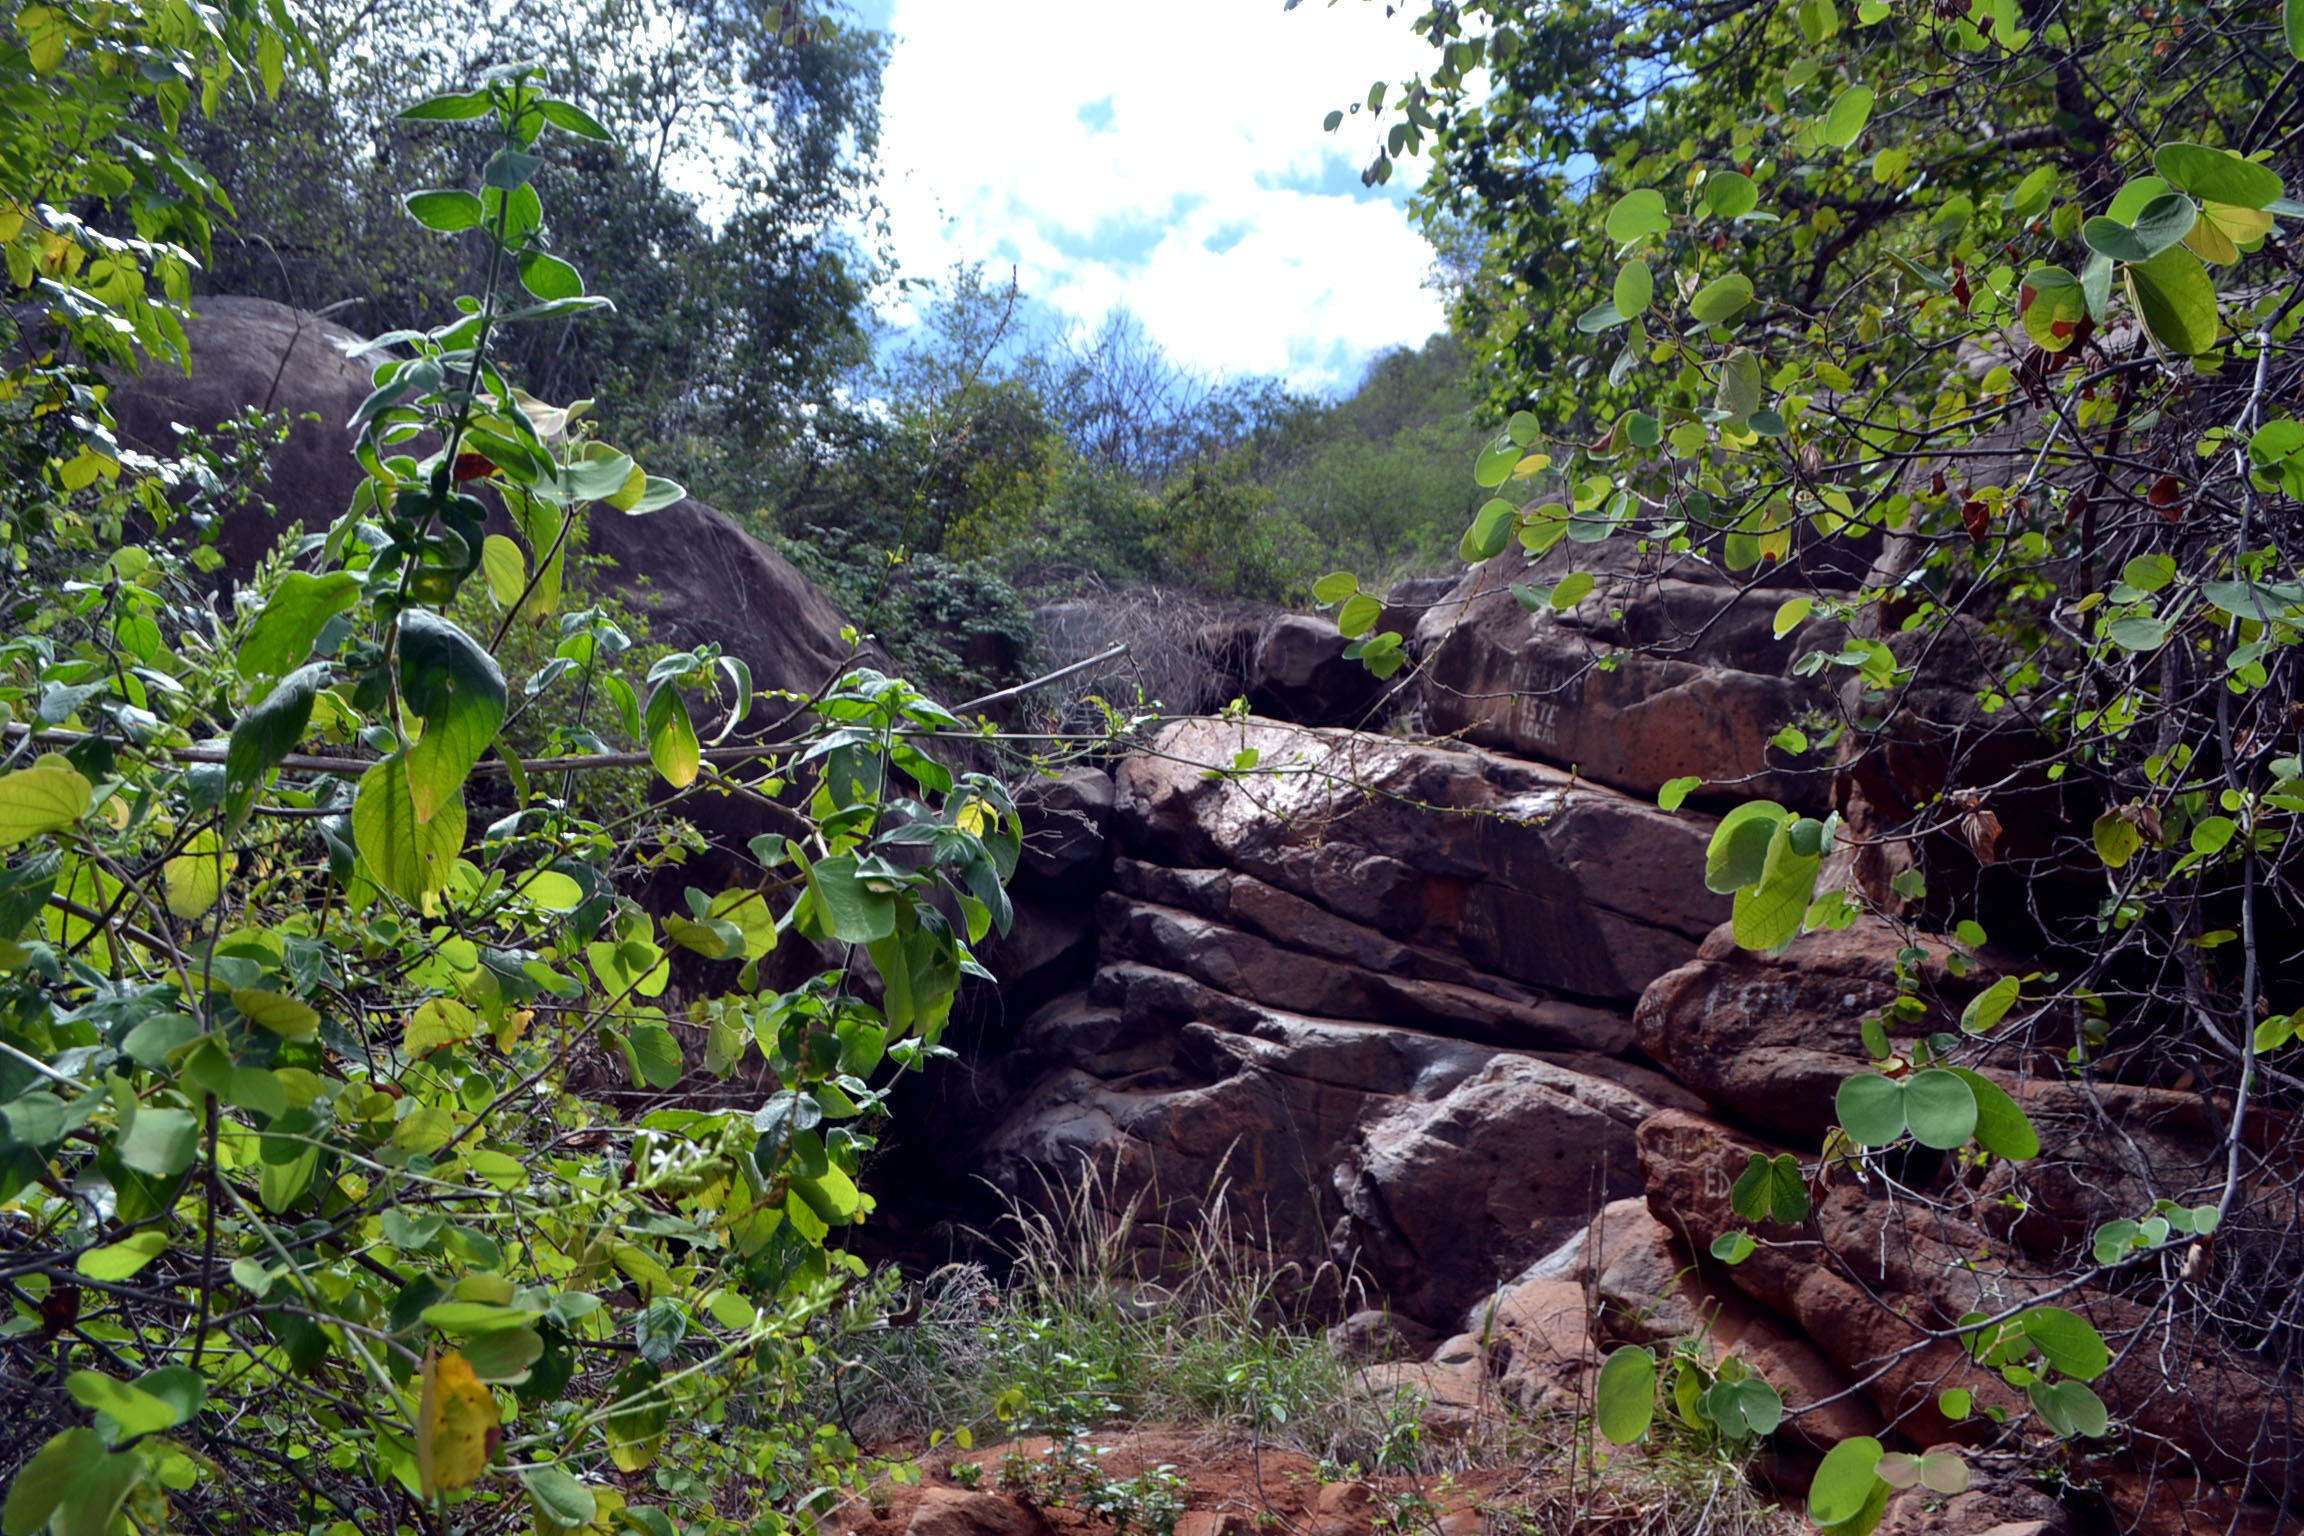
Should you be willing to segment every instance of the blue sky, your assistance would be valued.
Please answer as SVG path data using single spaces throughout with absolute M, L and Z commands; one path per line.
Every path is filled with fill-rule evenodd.
M 1123 305 L 1177 358 L 1209 373 L 1282 375 L 1301 389 L 1349 389 L 1374 352 L 1419 343 L 1444 324 L 1439 300 L 1425 287 L 1431 253 L 1405 212 L 1407 175 L 1377 193 L 1358 182 L 1376 139 L 1364 116 L 1333 137 L 1320 131 L 1325 112 L 1424 65 L 1429 50 L 1377 0 L 1308 1 L 1291 14 L 1273 0 L 863 0 L 861 16 L 896 37 L 884 85 L 883 187 L 905 275 L 939 276 L 957 262 L 984 262 L 1001 278 L 1012 264 L 1039 313 L 1088 328 Z

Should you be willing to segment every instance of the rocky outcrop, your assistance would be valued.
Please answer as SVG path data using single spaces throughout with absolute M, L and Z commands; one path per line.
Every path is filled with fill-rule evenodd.
M 1822 684 L 1797 678 L 1791 669 L 1801 656 L 1830 642 L 1838 627 L 1822 620 L 1808 620 L 1778 639 L 1775 616 L 1794 593 L 1763 585 L 1737 587 L 1689 561 L 1658 572 L 1636 572 L 1616 547 L 1563 544 L 1532 565 L 1515 554 L 1475 568 L 1418 620 L 1412 639 L 1423 664 L 1413 696 L 1424 729 L 1575 770 L 1584 777 L 1646 799 L 1675 777 L 1696 777 L 1729 803 L 1761 797 L 1820 812 L 1829 798 L 1833 766 L 1821 750 L 1793 754 L 1770 742 L 1806 709 L 1830 703 Z M 1553 584 L 1580 568 L 1597 576 L 1593 591 L 1567 609 L 1528 611 L 1510 590 L 1514 584 Z
M 1662 1106 L 1702 1107 L 1634 1052 L 1630 1005 L 1653 977 L 1692 955 L 1722 906 L 1701 887 L 1704 826 L 1553 771 L 1480 752 L 1250 719 L 1180 721 L 1116 773 L 1110 887 L 1096 902 L 1097 967 L 1090 985 L 1039 1007 L 956 1091 L 987 1108 L 977 1156 L 994 1183 L 1028 1197 L 1099 1170 L 1105 1200 L 1191 1212 L 1218 1189 L 1257 1243 L 1307 1276 L 1329 1265 L 1374 1283 L 1404 1318 L 1452 1323 L 1471 1301 L 1581 1228 L 1599 1203 L 1639 1189 L 1634 1129 Z

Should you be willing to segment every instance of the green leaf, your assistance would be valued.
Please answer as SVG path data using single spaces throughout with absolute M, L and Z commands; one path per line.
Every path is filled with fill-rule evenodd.
M 2020 981 L 2014 976 L 2004 976 L 1970 1000 L 1962 1014 L 1961 1027 L 1969 1033 L 1984 1033 L 1996 1026 L 2020 1000 Z
M 497 151 L 483 168 L 483 185 L 507 193 L 528 183 L 544 163 L 540 156 L 505 147 Z
M 151 1467 L 143 1456 L 134 1452 L 112 1452 L 88 1467 L 79 1481 L 64 1493 L 52 1518 L 52 1536 L 111 1536 L 126 1498 L 146 1477 Z
M 226 753 L 224 804 L 227 831 L 236 831 L 261 788 L 265 776 L 294 750 L 305 734 L 317 694 L 330 682 L 331 670 L 327 663 L 313 663 L 293 670 L 235 724 Z
M 2078 1381 L 2049 1382 L 2036 1380 L 2028 1385 L 2028 1394 L 2043 1423 L 2055 1433 L 2067 1437 L 2101 1437 L 2108 1433 L 2110 1425 L 2108 1412 L 2101 1400 L 2089 1387 Z
M 1508 546 L 1516 529 L 1518 514 L 1510 504 L 1499 498 L 1490 500 L 1481 507 L 1460 542 L 1458 556 L 1468 563 L 1481 563 L 1493 558 Z
M 405 121 L 463 121 L 484 116 L 492 109 L 488 92 L 479 91 L 467 94 L 445 94 L 430 98 L 402 111 L 398 116 Z
M 1613 1351 L 1602 1365 L 1596 1385 L 1595 1422 L 1601 1434 L 1613 1444 L 1630 1445 L 1640 1440 L 1650 1427 L 1654 1415 L 1657 1368 L 1654 1355 L 1644 1347 L 1630 1346 Z
M 557 1464 L 528 1467 L 519 1474 L 539 1513 L 559 1526 L 579 1529 L 593 1524 L 599 1511 L 594 1492 Z
M 321 576 L 292 571 L 280 579 L 239 651 L 236 664 L 242 676 L 249 679 L 283 675 L 303 664 L 318 636 L 330 619 L 350 609 L 359 599 L 362 584 L 356 575 L 340 571 Z
M 297 1040 L 310 1038 L 317 1032 L 319 1019 L 315 1010 L 299 999 L 280 993 L 251 987 L 233 988 L 229 994 L 234 1004 L 249 1021 L 284 1039 Z
M 479 196 L 460 190 L 429 190 L 409 194 L 404 200 L 407 211 L 424 227 L 440 233 L 455 233 L 479 227 L 485 215 Z
M 1794 844 L 1792 823 L 1777 822 L 1759 881 L 1736 892 L 1732 906 L 1732 929 L 1737 943 L 1744 948 L 1761 951 L 1776 949 L 1798 935 L 1814 893 L 1815 882 L 1822 863 L 1820 850 L 1803 852 Z
M 1490 444 L 1479 456 L 1474 467 L 1474 481 L 1481 488 L 1492 489 L 1503 484 L 1511 475 L 1522 455 L 1518 446 L 1509 442 Z
M 2145 616 L 2129 615 L 2111 620 L 2105 627 L 2106 638 L 2124 650 L 2139 653 L 2151 653 L 2166 643 L 2169 632 L 2166 622 Z
M 539 112 L 550 125 L 578 137 L 598 142 L 612 142 L 612 133 L 597 120 L 568 102 L 546 98 L 537 104 Z M 562 1522 L 568 1524 L 581 1525 L 589 1522 L 590 1516 L 583 1519 Z
M 2035 345 L 2050 352 L 2062 352 L 2071 345 L 2086 309 L 2086 301 L 2078 279 L 2061 267 L 2045 266 L 2028 271 L 2019 290 L 2019 308 L 2025 330 Z
M 1657 804 L 1665 811 L 1676 811 L 1684 802 L 1688 794 L 1701 787 L 1704 781 L 1700 776 L 1685 776 L 1669 780 L 1660 787 Z
M 1839 1442 L 1827 1453 L 1813 1477 L 1809 1495 L 1809 1516 L 1817 1525 L 1830 1527 L 1854 1520 L 1861 1516 L 1877 1491 L 1885 1487 L 1875 1472 L 1885 1448 L 1876 1438 L 1858 1435 Z
M 2304 62 L 2304 0 L 2284 0 L 2282 12 L 2283 33 L 2288 50 L 2294 59 Z
M 1612 298 L 1616 310 L 1627 319 L 1637 317 L 1648 308 L 1653 298 L 1654 284 L 1650 268 L 1644 260 L 1632 260 L 1620 268 L 1614 281 Z
M 506 713 L 507 695 L 503 672 L 485 649 L 450 621 L 427 610 L 411 609 L 402 615 L 397 645 L 402 698 L 425 722 L 424 734 L 406 756 L 406 775 L 411 802 L 418 823 L 429 823 L 452 801 L 461 806 L 461 787 L 480 756 L 493 741 Z
M 520 599 L 527 586 L 527 575 L 524 555 L 517 542 L 502 535 L 490 534 L 483 540 L 481 563 L 491 594 L 500 607 L 508 609 Z
M 1689 302 L 1690 313 L 1699 321 L 1715 324 L 1722 323 L 1732 318 L 1751 303 L 1755 291 L 1750 279 L 1740 274 L 1729 274 L 1713 281 L 1698 291 Z
M 1939 1068 L 1918 1072 L 1904 1081 L 1905 1119 L 1915 1138 L 1923 1145 L 1939 1150 L 1951 1150 L 1964 1145 L 1975 1132 L 1979 1117 L 1978 1105 L 1966 1082 L 1958 1074 Z
M 396 753 L 367 770 L 360 782 L 352 817 L 355 845 L 379 884 L 413 906 L 424 907 L 432 896 L 446 888 L 465 837 L 465 811 L 462 793 L 458 791 L 429 822 L 418 820 L 401 756 Z
M 2149 261 L 2122 268 L 2131 299 L 2153 339 L 2168 352 L 2190 357 L 2213 347 L 2218 329 L 2216 294 L 2213 281 L 2198 258 L 2180 247 L 2164 250 Z
M 1730 1266 L 1741 1264 L 1757 1250 L 1757 1242 L 1750 1234 L 1741 1230 L 1722 1232 L 1709 1246 L 1711 1256 Z
M 2304 584 L 2234 581 L 2224 580 L 2203 582 L 2202 594 L 2211 605 L 2232 616 L 2270 623 L 2304 603 Z
M 1707 848 L 1705 882 L 1707 889 L 1719 894 L 1730 894 L 1757 883 L 1765 870 L 1769 848 L 1777 830 L 1789 814 L 1775 802 L 1755 801 L 1738 806 L 1721 819 Z
M 70 768 L 53 762 L 0 776 L 0 849 L 8 848 L 42 834 L 75 824 L 88 811 L 93 790 L 89 780 Z
M 460 1351 L 480 1381 L 517 1385 L 527 1380 L 532 1368 L 543 1355 L 545 1346 L 542 1335 L 534 1328 L 518 1327 L 484 1333 L 465 1342 Z
M 541 300 L 552 301 L 576 298 L 584 293 L 583 281 L 575 268 L 564 260 L 540 251 L 531 250 L 522 255 L 519 262 L 519 279 L 530 294 Z
M 7 1536 L 34 1536 L 48 1525 L 51 1516 L 70 1490 L 84 1482 L 108 1453 L 97 1433 L 87 1428 L 71 1428 L 52 1437 L 13 1475 L 4 1509 L 0 1509 L 0 1529 Z
M 701 747 L 681 692 L 671 680 L 659 683 L 648 697 L 644 726 L 651 762 L 673 788 L 685 788 L 695 780 L 701 767 Z
M 2204 856 L 2212 856 L 2219 853 L 2232 842 L 2237 832 L 2237 825 L 2231 818 L 2218 815 L 2205 817 L 2194 825 L 2189 840 L 2193 851 Z
M 857 859 L 850 853 L 824 859 L 807 868 L 808 884 L 832 938 L 843 942 L 870 943 L 887 937 L 895 931 L 896 907 L 893 893 L 875 890 L 858 875 Z
M 2042 1149 L 2035 1129 L 2016 1101 L 1996 1084 L 1969 1069 L 1950 1068 L 1967 1085 L 1975 1101 L 1977 1113 L 1974 1135 L 1978 1144 L 1992 1154 L 2006 1160 L 2020 1161 L 2037 1157 Z
M 1549 604 L 1557 611 L 1568 611 L 1590 594 L 1595 588 L 1595 578 L 1587 572 L 1573 572 L 1563 578 L 1554 586 Z
M 1704 183 L 1703 196 L 1707 207 L 1715 216 L 1732 220 L 1752 211 L 1758 206 L 1757 187 L 1750 177 L 1737 170 L 1728 169 L 1711 172 Z
M 1835 1108 L 1840 1127 L 1856 1145 L 1871 1147 L 1886 1146 L 1896 1141 L 1906 1129 L 1905 1093 L 1896 1081 L 1873 1072 L 1862 1072 L 1845 1079 L 1837 1090 Z
M 2098 818 L 2093 827 L 2093 840 L 2101 860 L 2108 868 L 2122 869 L 2143 845 L 2143 836 L 2136 824 L 2115 810 Z
M 2121 581 L 2141 592 L 2153 592 L 2165 588 L 2175 580 L 2178 570 L 2175 560 L 2166 554 L 2150 554 L 2136 557 L 2128 561 L 2122 570 Z
M 1605 220 L 1605 232 L 1612 242 L 1622 245 L 1650 234 L 1663 232 L 1671 227 L 1665 200 L 1659 191 L 1643 188 L 1624 194 L 1612 206 Z
M 678 1086 L 683 1068 L 683 1058 L 679 1045 L 668 1029 L 661 1024 L 641 1023 L 631 1027 L 628 1037 L 642 1081 L 647 1087 L 669 1090 Z
M 1751 349 L 1738 347 L 1721 361 L 1719 385 L 1715 405 L 1727 419 L 1726 425 L 1740 429 L 1750 422 L 1762 397 L 1763 384 L 1758 356 Z M 1749 535 L 1731 534 L 1733 538 Z
M 527 1326 L 543 1314 L 538 1309 L 484 1302 L 452 1301 L 428 1306 L 420 1312 L 420 1321 L 445 1333 L 464 1335 L 479 1335 Z
M 1589 335 L 1596 335 L 1628 322 L 1628 317 L 1619 310 L 1612 299 L 1593 306 L 1582 313 L 1578 318 L 1576 324 L 1579 331 Z
M 166 1233 L 148 1229 L 117 1242 L 82 1253 L 76 1262 L 77 1271 L 86 1278 L 101 1282 L 116 1282 L 131 1278 L 167 1248 Z
M 1380 600 L 1366 593 L 1356 593 L 1343 604 L 1336 622 L 1339 634 L 1347 639 L 1357 639 L 1372 629 L 1382 615 L 1383 606 Z
M 2226 150 L 2185 143 L 2171 143 L 2155 151 L 2154 167 L 2169 183 L 2199 199 L 2251 210 L 2264 209 L 2285 194 L 2279 175 L 2266 166 L 2245 159 Z
M 2110 1349 L 2094 1327 L 2078 1314 L 2054 1305 L 2030 1308 L 2018 1318 L 2027 1338 L 2058 1372 L 2082 1381 L 2098 1379 L 2110 1367 Z
M 199 1122 L 190 1112 L 178 1109 L 145 1107 L 138 1110 L 129 1129 L 119 1137 L 116 1149 L 121 1162 L 133 1170 L 160 1179 L 172 1178 L 189 1168 L 198 1148 Z
M 1350 572 L 1338 571 L 1324 576 L 1312 584 L 1311 592 L 1315 602 L 1324 605 L 1338 604 L 1360 590 L 1356 575 Z
M 1834 102 L 1819 130 L 1820 140 L 1836 148 L 1847 149 L 1863 133 L 1872 113 L 1876 97 L 1875 91 L 1869 86 L 1858 84 L 1845 89 Z
M 111 1418 L 113 1431 L 110 1438 L 113 1443 L 171 1429 L 182 1421 L 176 1405 L 134 1386 L 89 1369 L 72 1372 L 65 1381 L 66 1392 L 78 1405 Z
M 1781 640 L 1806 621 L 1813 607 L 1813 600 L 1804 596 L 1786 600 L 1777 610 L 1772 623 L 1772 632 L 1775 638 Z

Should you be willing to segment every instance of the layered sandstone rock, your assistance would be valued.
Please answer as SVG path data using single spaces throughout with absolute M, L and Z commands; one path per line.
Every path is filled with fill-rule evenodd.
M 1741 589 L 1688 562 L 1643 572 L 1626 550 L 1563 544 L 1532 566 L 1511 555 L 1468 572 L 1447 599 L 1422 614 L 1413 639 L 1425 664 L 1414 693 L 1425 729 L 1575 770 L 1582 776 L 1647 799 L 1674 777 L 1698 777 L 1730 801 L 1760 797 L 1819 811 L 1830 796 L 1831 765 L 1820 751 L 1791 756 L 1770 740 L 1804 711 L 1831 703 L 1821 684 L 1792 675 L 1799 657 L 1832 641 L 1837 626 L 1813 619 L 1779 640 L 1773 632 L 1774 617 L 1794 592 L 1761 585 Z M 1580 567 L 1598 576 L 1593 591 L 1567 611 L 1528 612 L 1510 590 L 1513 583 L 1552 583 Z

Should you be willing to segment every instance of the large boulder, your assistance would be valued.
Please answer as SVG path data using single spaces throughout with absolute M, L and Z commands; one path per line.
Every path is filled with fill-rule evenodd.
M 1651 980 L 1693 957 L 1705 934 L 1726 917 L 1726 900 L 1705 890 L 1702 873 L 1709 823 L 1702 817 L 1672 814 L 1552 769 L 1487 753 L 1356 732 L 1310 730 L 1251 718 L 1186 720 L 1166 728 L 1149 751 L 1126 760 L 1117 776 L 1116 820 L 1124 849 L 1144 861 L 1191 868 L 1230 868 L 1383 936 L 1452 957 L 1472 969 L 1566 997 L 1617 1007 L 1631 1004 Z
M 111 402 L 126 446 L 157 454 L 175 452 L 179 425 L 208 432 L 245 408 L 288 411 L 294 422 L 262 494 L 273 513 L 253 505 L 226 519 L 217 541 L 227 578 L 247 575 L 291 524 L 322 532 L 347 510 L 363 476 L 346 423 L 370 390 L 376 357 L 351 358 L 362 338 L 319 317 L 265 299 L 201 297 L 186 328 L 192 359 L 190 376 L 155 365 L 117 383 Z M 641 518 L 596 507 L 586 521 L 586 552 L 610 563 L 586 577 L 647 616 L 652 641 L 685 650 L 712 641 L 746 662 L 758 688 L 813 693 L 852 655 L 839 610 L 786 560 L 716 509 L 690 498 Z
M 1475 568 L 1415 626 L 1414 646 L 1423 663 L 1414 694 L 1424 728 L 1556 765 L 1645 799 L 1673 778 L 1697 777 L 1724 800 L 1766 798 L 1819 812 L 1829 798 L 1833 767 L 1820 750 L 1793 755 L 1771 741 L 1805 711 L 1833 703 L 1822 684 L 1792 674 L 1799 657 L 1831 641 L 1836 625 L 1809 619 L 1778 639 L 1775 618 L 1795 591 L 1731 585 L 1690 562 L 1643 570 L 1625 559 L 1595 561 L 1588 546 L 1562 545 L 1531 566 L 1515 553 Z M 1527 610 L 1510 589 L 1516 584 L 1555 583 L 1581 562 L 1597 576 L 1593 591 L 1567 609 Z

